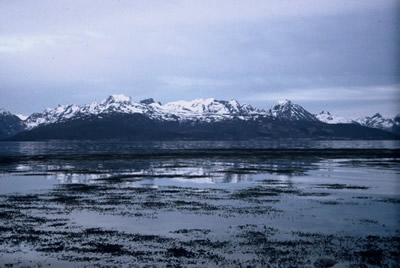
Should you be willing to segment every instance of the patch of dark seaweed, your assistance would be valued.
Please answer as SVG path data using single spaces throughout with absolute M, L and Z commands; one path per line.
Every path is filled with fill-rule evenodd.
M 35 194 L 30 194 L 22 195 L 18 194 L 20 195 L 13 195 L 7 196 L 8 200 L 11 202 L 15 202 L 24 203 L 24 202 L 28 203 L 38 201 L 40 201 L 39 195 Z
M 198 210 L 211 211 L 220 209 L 217 206 L 211 205 L 207 203 L 198 202 L 194 201 L 177 200 L 172 202 L 173 205 L 179 207 L 179 209 L 194 210 Z
M 165 208 L 169 206 L 168 203 L 164 202 L 152 201 L 147 201 L 143 203 L 140 204 L 145 208 L 148 209 L 158 209 Z
M 41 239 L 39 235 L 25 234 L 14 234 L 7 237 L 6 236 L 6 240 L 10 243 L 14 245 L 19 245 L 24 242 L 31 244 L 37 244 Z
M 228 169 L 223 171 L 221 171 L 218 173 L 231 174 L 266 174 L 285 175 L 304 175 L 305 171 L 298 169 L 277 169 L 257 168 L 236 168 L 232 169 Z
M 154 235 L 143 234 L 139 234 L 123 233 L 122 232 L 118 234 L 121 236 L 122 236 L 132 242 L 150 242 L 162 244 L 168 243 L 172 241 L 173 241 L 173 239 L 162 236 Z
M 53 253 L 57 253 L 65 250 L 65 246 L 64 243 L 60 242 L 55 242 L 57 243 L 51 243 L 43 245 L 40 246 L 42 247 L 36 248 L 37 251 Z
M 115 205 L 113 206 L 122 205 L 130 205 L 131 203 L 132 197 L 124 196 L 116 197 L 118 196 L 112 196 L 104 198 L 98 200 L 97 203 L 98 204 L 103 206 L 108 205 Z
M 255 198 L 267 196 L 276 196 L 280 195 L 276 192 L 270 191 L 269 189 L 257 188 L 246 188 L 248 189 L 244 189 L 238 190 L 231 195 L 232 198 L 237 199 L 242 199 Z
M 167 255 L 171 257 L 182 258 L 193 258 L 197 255 L 196 254 L 190 251 L 189 251 L 182 247 L 172 247 L 167 250 Z
M 109 190 L 112 189 L 104 185 L 94 184 L 86 184 L 74 183 L 72 184 L 62 184 L 58 185 L 58 189 L 53 190 L 56 192 L 58 191 L 65 192 L 67 192 L 65 191 L 76 193 L 82 193 L 86 194 L 94 192 L 101 191 Z
M 264 225 L 249 224 L 245 224 L 243 225 L 239 225 L 235 227 L 241 231 L 246 231 L 251 230 L 253 231 L 262 229 L 259 231 L 266 235 L 270 236 L 277 233 L 278 231 L 278 229 Z
M 292 188 L 284 187 L 254 187 L 252 188 L 248 188 L 235 191 L 231 196 L 234 199 L 247 199 L 265 197 L 278 196 L 282 194 L 299 194 L 300 192 L 301 191 Z
M 126 253 L 124 249 L 123 245 L 107 243 L 101 243 L 89 242 L 88 244 L 90 247 L 88 251 L 94 253 L 102 253 L 100 254 L 108 253 L 114 255 L 122 255 Z
M 284 182 L 280 180 L 274 179 L 265 179 L 258 181 L 263 184 L 270 185 L 287 185 L 287 182 Z
M 318 258 L 314 263 L 314 267 L 319 268 L 326 268 L 333 267 L 336 263 L 337 265 L 337 261 L 333 259 L 327 258 Z
M 4 226 L 0 226 L 0 233 L 4 233 L 13 231 L 13 228 L 11 227 Z
M 324 192 L 300 192 L 296 195 L 306 197 L 325 197 L 330 195 L 330 193 Z
M 170 233 L 182 234 L 186 235 L 193 234 L 201 234 L 206 235 L 210 233 L 212 231 L 208 229 L 178 229 L 180 230 L 173 231 Z
M 0 220 L 5 220 L 5 221 L 9 220 L 26 219 L 27 215 L 23 213 L 17 208 L 16 209 L 10 210 L 5 210 L 0 212 Z
M 211 188 L 207 188 L 205 189 L 200 189 L 202 190 L 196 189 L 195 188 L 196 193 L 202 193 L 209 194 L 207 193 L 218 194 L 226 194 L 230 193 L 230 191 L 226 189 Z
M 270 242 L 270 235 L 267 233 L 266 233 L 259 231 L 249 230 L 237 236 L 245 239 L 245 241 L 240 243 L 240 244 L 245 245 L 252 245 L 257 244 L 261 245 L 262 244 L 266 244 Z
M 383 256 L 383 251 L 382 249 L 370 248 L 368 249 L 363 251 L 359 251 L 358 253 L 361 258 L 362 262 L 367 263 L 371 265 L 382 266 Z
M 47 225 L 50 227 L 61 227 L 67 225 L 67 223 L 65 222 L 59 222 L 51 224 Z
M 48 219 L 44 217 L 32 216 L 28 215 L 24 215 L 23 217 L 23 221 L 27 223 L 34 223 L 43 224 L 49 221 L 48 220 Z
M 316 188 L 332 189 L 339 190 L 345 189 L 354 190 L 366 190 L 370 188 L 370 187 L 354 185 L 340 184 L 316 184 L 315 187 Z
M 367 224 L 379 224 L 379 223 L 378 221 L 364 218 L 362 219 L 360 219 L 359 222 Z
M 19 175 L 26 176 L 49 176 L 54 174 L 52 173 L 38 173 L 32 172 L 34 173 L 24 173 Z
M 339 205 L 344 204 L 338 201 L 330 200 L 326 200 L 328 201 L 318 201 L 320 204 L 325 205 Z
M 310 238 L 315 239 L 326 239 L 331 240 L 335 237 L 332 235 L 327 235 L 320 233 L 304 232 L 298 231 L 294 231 L 291 233 L 300 237 Z
M 83 233 L 87 235 L 98 235 L 109 236 L 114 235 L 118 233 L 118 231 L 112 230 L 106 230 L 99 228 L 88 228 L 84 230 Z
M 132 174 L 130 175 L 116 175 L 104 177 L 98 178 L 95 180 L 100 181 L 104 181 L 110 183 L 119 183 L 127 181 L 137 180 L 141 180 L 141 179 L 138 175 L 134 175 Z
M 210 176 L 208 175 L 197 175 L 177 174 L 131 174 L 127 175 L 119 175 L 101 178 L 96 179 L 100 181 L 105 181 L 118 183 L 126 181 L 130 181 L 134 180 L 135 181 L 139 181 L 143 179 L 152 178 L 156 179 L 157 178 L 183 178 L 188 179 L 205 178 Z
M 212 241 L 209 239 L 196 239 L 194 240 L 193 240 L 181 242 L 182 245 L 190 247 L 205 247 L 209 249 L 218 249 L 226 247 L 230 243 L 227 241 Z
M 372 197 L 368 196 L 356 196 L 351 198 L 355 199 L 372 199 Z
M 11 213 L 13 212 L 0 212 L 0 219 L 4 220 L 5 219 L 10 219 L 12 218 L 12 214 Z
M 389 203 L 396 204 L 400 204 L 400 198 L 385 198 L 381 199 L 377 199 L 376 201 L 380 202 Z
M 121 188 L 124 192 L 128 192 L 130 194 L 147 194 L 152 193 L 157 191 L 158 190 L 154 188 L 144 187 L 127 187 L 125 188 Z
M 224 214 L 222 215 L 228 215 L 232 217 L 245 214 L 252 215 L 262 215 L 266 214 L 268 215 L 272 213 L 281 213 L 284 211 L 275 208 L 271 206 L 261 205 L 263 206 L 252 206 L 240 207 L 232 206 L 228 208 L 228 207 L 223 210 Z
M 162 191 L 161 189 L 162 193 L 169 194 L 173 194 L 180 193 L 183 191 L 180 189 L 162 189 Z
M 104 262 L 105 258 L 90 256 L 91 257 L 85 256 L 75 256 L 67 255 L 69 256 L 62 255 L 57 258 L 60 258 L 62 260 L 74 262 L 78 263 L 81 262 L 91 263 L 93 266 L 94 267 L 100 266 L 100 264 L 96 264 L 95 262 L 101 260 L 103 264 Z M 75 251 L 79 250 L 76 248 L 75 248 L 76 249 Z M 71 250 L 73 249 L 68 249 Z
M 54 202 L 66 205 L 74 205 L 81 204 L 80 199 L 78 196 L 66 195 L 56 195 L 47 201 Z
M 352 206 L 356 206 L 360 204 L 358 202 L 350 201 L 346 202 L 340 201 L 339 200 L 342 200 L 340 199 L 338 200 L 327 200 L 322 201 L 318 200 L 317 202 L 318 202 L 323 205 L 341 205 Z

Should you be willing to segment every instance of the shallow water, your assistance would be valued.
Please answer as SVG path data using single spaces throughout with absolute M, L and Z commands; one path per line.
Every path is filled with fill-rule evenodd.
M 400 149 L 400 140 L 318 140 L 302 139 L 286 140 L 244 141 L 143 141 L 68 141 L 29 142 L 0 142 L 0 155 L 18 155 L 69 154 L 86 153 L 91 154 L 98 153 L 117 154 L 126 153 L 154 152 L 166 150 L 191 149 L 222 149 L 226 148 L 237 149 L 276 149 L 280 148 L 287 149 L 292 149 L 296 148 L 301 149 L 336 149 L 340 148 L 345 149 Z
M 283 142 L 220 142 L 96 143 L 92 142 L 0 143 L 0 264 L 14 264 L 14 267 L 49 265 L 61 266 L 109 265 L 128 266 L 131 262 L 160 266 L 180 264 L 186 266 L 263 266 L 267 264 L 287 266 L 318 266 L 318 259 L 323 258 L 335 262 L 338 267 L 364 264 L 382 266 L 396 266 L 400 250 L 400 147 L 397 141 L 287 141 Z

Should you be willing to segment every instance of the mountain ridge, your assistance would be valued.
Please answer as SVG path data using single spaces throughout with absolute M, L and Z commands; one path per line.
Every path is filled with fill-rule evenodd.
M 342 138 L 353 136 L 349 131 L 366 131 L 372 135 L 359 137 L 370 138 L 374 136 L 393 138 L 397 137 L 379 133 L 353 126 L 382 128 L 386 131 L 391 131 L 397 121 L 384 119 L 379 113 L 368 119 L 350 120 L 332 115 L 325 110 L 319 114 L 312 114 L 301 106 L 289 100 L 283 100 L 279 101 L 267 110 L 256 108 L 248 104 L 241 104 L 236 100 L 196 99 L 189 101 L 180 100 L 163 104 L 150 98 L 136 102 L 130 97 L 120 94 L 116 94 L 108 97 L 99 103 L 95 102 L 80 106 L 75 104 L 59 105 L 52 109 L 48 108 L 39 113 L 33 113 L 24 120 L 14 123 L 22 125 L 18 130 L 2 136 L 11 136 L 19 132 L 25 131 L 16 138 L 23 136 L 28 139 L 29 135 L 33 135 L 40 139 L 40 135 L 31 133 L 40 133 L 50 139 L 52 138 L 51 132 L 56 133 L 61 128 L 68 132 L 73 128 L 80 133 L 90 125 L 95 129 L 109 133 L 118 138 L 130 137 L 135 139 L 139 137 L 154 136 L 158 138 L 168 137 L 201 138 L 213 136 L 213 131 L 221 131 L 217 136 L 223 138 L 255 138 L 290 137 L 335 138 L 339 132 Z M 124 133 L 124 135 L 116 133 L 108 128 L 112 125 Z M 72 132 L 69 136 L 58 135 L 65 139 L 75 137 Z M 91 130 L 87 128 L 87 133 L 85 137 L 90 139 Z M 151 128 L 164 134 L 157 134 L 151 133 Z M 137 129 L 141 125 L 142 135 Z M 342 123 L 346 126 L 333 126 Z M 121 124 L 111 121 L 120 120 Z M 340 128 L 347 128 L 348 130 L 340 130 Z M 132 132 L 126 132 L 127 128 Z M 107 135 L 101 137 L 107 138 Z

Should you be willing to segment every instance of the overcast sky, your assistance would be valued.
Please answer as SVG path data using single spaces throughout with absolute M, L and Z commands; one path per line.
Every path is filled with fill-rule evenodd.
M 2 0 L 0 4 L 0 105 L 14 113 L 28 114 L 61 104 L 83 104 L 104 99 L 111 94 L 125 94 L 136 100 L 151 97 L 162 102 L 200 98 L 235 99 L 267 110 L 278 99 L 290 99 L 312 112 L 318 112 L 325 108 L 335 114 L 354 118 L 379 112 L 386 116 L 393 116 L 400 112 L 400 0 L 353 0 L 239 1 L 208 0 L 190 1 L 106 1 L 62 0 L 36 1 Z

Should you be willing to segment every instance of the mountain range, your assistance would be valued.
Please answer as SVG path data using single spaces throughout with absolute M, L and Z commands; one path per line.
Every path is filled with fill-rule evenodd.
M 190 101 L 177 101 L 164 104 L 155 101 L 151 98 L 136 102 L 129 97 L 122 95 L 112 95 L 99 103 L 94 102 L 83 106 L 74 105 L 59 105 L 55 108 L 45 110 L 39 113 L 34 113 L 23 120 L 7 111 L 0 109 L 0 138 L 11 140 L 85 139 L 121 139 L 144 140 L 195 139 L 259 139 L 282 138 L 312 138 L 335 139 L 399 139 L 400 118 L 399 114 L 393 119 L 385 119 L 380 114 L 355 120 L 333 115 L 326 111 L 316 114 L 312 114 L 299 105 L 287 100 L 279 101 L 268 110 L 258 109 L 247 104 L 241 104 L 235 100 L 197 99 Z

